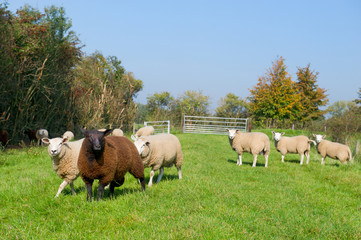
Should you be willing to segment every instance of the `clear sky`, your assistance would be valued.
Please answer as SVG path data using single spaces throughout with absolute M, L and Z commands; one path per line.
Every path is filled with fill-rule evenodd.
M 66 15 L 72 20 L 73 28 L 85 46 L 82 50 L 89 54 L 97 50 L 106 56 L 113 55 L 118 57 L 127 71 L 133 72 L 135 77 L 143 81 L 144 87 L 135 102 L 146 103 L 147 97 L 157 92 L 168 91 L 176 98 L 187 90 L 201 90 L 203 94 L 210 97 L 211 109 L 216 108 L 221 97 L 231 92 L 244 98 L 249 96 L 249 89 L 256 85 L 258 78 L 264 74 L 278 56 L 283 56 L 289 72 L 295 81 L 297 67 L 304 67 L 311 63 L 311 69 L 319 72 L 318 85 L 326 89 L 331 103 L 341 100 L 352 100 L 356 98 L 358 90 L 361 86 L 361 0 L 350 0 L 274 1 L 188 0 L 176 1 L 162 0 L 106 0 L 102 1 L 88 0 L 8 0 L 8 8 L 14 12 L 26 3 L 42 11 L 44 7 L 52 5 L 65 7 Z

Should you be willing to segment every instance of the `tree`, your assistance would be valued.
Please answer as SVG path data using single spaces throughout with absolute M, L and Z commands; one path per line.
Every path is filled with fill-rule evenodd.
M 215 111 L 215 115 L 219 117 L 239 118 L 243 118 L 247 117 L 248 113 L 248 103 L 244 100 L 232 93 L 228 93 L 225 97 L 226 98 L 221 98 L 220 103 L 216 110 Z
M 280 121 L 289 120 L 293 121 L 301 119 L 303 107 L 301 103 L 301 95 L 296 86 L 295 82 L 292 81 L 290 76 L 284 63 L 284 58 L 279 57 L 268 70 L 265 76 L 259 78 L 256 86 L 250 90 L 251 94 L 249 98 L 250 102 L 250 112 L 259 120 L 269 119 L 267 126 L 274 125 L 275 121 Z
M 356 103 L 352 101 L 348 101 L 342 100 L 344 101 L 337 101 L 335 102 L 327 108 L 327 111 L 331 118 L 334 117 L 340 117 L 350 110 L 356 107 Z
M 358 105 L 360 105 L 360 109 L 361 107 L 361 88 L 359 88 L 358 94 L 358 98 L 353 101 Z
M 138 92 L 142 89 L 143 85 L 142 81 L 135 79 L 132 73 L 128 72 L 121 66 L 121 62 L 114 56 L 106 58 L 100 53 L 96 52 L 90 56 L 84 57 L 79 63 L 74 71 L 75 77 L 73 82 L 72 91 L 75 103 L 75 108 L 79 124 L 83 126 L 94 128 L 101 128 L 110 125 L 124 128 L 122 129 L 127 131 L 136 116 L 137 106 L 134 102 L 134 98 Z
M 185 93 L 180 96 L 177 100 L 177 107 L 181 112 L 182 114 L 189 115 L 195 115 L 195 116 L 199 115 L 204 116 L 208 115 L 209 100 L 208 96 L 203 95 L 202 91 L 198 91 L 186 90 Z
M 150 117 L 155 121 L 159 120 L 163 120 L 169 116 L 170 114 L 171 105 L 174 100 L 174 99 L 170 94 L 170 93 L 165 91 L 165 92 L 158 93 L 154 93 L 154 94 L 147 98 L 147 105 Z
M 325 106 L 328 102 L 326 91 L 325 89 L 318 87 L 317 82 L 317 78 L 319 73 L 314 71 L 310 70 L 310 63 L 304 68 L 298 68 L 297 75 L 296 87 L 297 87 L 301 95 L 301 102 L 303 109 L 302 115 L 300 120 L 304 122 L 310 120 L 314 120 L 323 115 L 325 112 L 320 110 L 319 106 Z

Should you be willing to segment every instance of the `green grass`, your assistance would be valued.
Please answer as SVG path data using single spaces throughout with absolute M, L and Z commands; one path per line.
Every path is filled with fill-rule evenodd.
M 75 187 L 78 195 L 72 196 L 68 185 L 59 198 L 54 198 L 61 181 L 52 169 L 52 164 L 45 148 L 37 147 L 20 150 L 10 150 L 0 153 L 0 239 L 177 239 L 336 239 L 361 239 L 361 184 L 360 163 L 345 166 L 327 157 L 325 166 L 320 165 L 320 157 L 313 148 L 309 165 L 299 166 L 299 155 L 293 154 L 286 155 L 285 164 L 281 164 L 281 155 L 275 151 L 273 141 L 268 169 L 264 168 L 264 157 L 259 155 L 256 169 L 251 167 L 253 157 L 245 152 L 242 166 L 236 166 L 236 153 L 231 150 L 226 136 L 177 134 L 183 146 L 184 160 L 182 168 L 183 179 L 178 181 L 176 168 L 166 169 L 162 181 L 142 193 L 136 180 L 128 173 L 124 186 L 115 189 L 116 199 L 110 199 L 107 189 L 104 198 L 101 202 L 86 202 L 86 193 L 81 179 L 76 180 Z M 150 169 L 144 171 L 148 182 Z M 265 131 L 269 136 L 271 131 Z

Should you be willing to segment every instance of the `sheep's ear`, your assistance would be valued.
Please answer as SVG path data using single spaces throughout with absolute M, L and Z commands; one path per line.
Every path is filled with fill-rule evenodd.
M 48 138 L 42 138 L 41 141 L 46 144 L 50 144 L 50 142 Z
M 68 137 L 64 137 L 62 142 L 65 143 L 69 141 Z
M 134 141 L 138 140 L 136 139 L 138 138 L 133 135 L 131 135 L 131 139 Z
M 316 134 L 312 134 L 314 138 L 316 138 Z
M 81 132 L 86 136 L 88 136 L 88 130 L 81 128 L 80 127 Z
M 275 133 L 273 130 L 272 132 L 273 136 Z
M 227 127 L 226 130 L 227 131 L 229 132 L 229 129 Z
M 148 146 L 150 145 L 150 141 L 148 140 L 144 143 Z
M 104 132 L 104 136 L 107 136 L 112 133 L 113 129 L 106 129 Z
M 240 130 L 236 129 L 236 133 L 240 132 L 238 131 Z
M 286 132 L 282 132 L 281 135 L 283 136 L 285 133 Z
M 322 139 L 325 139 L 326 137 L 326 135 L 324 135 L 323 134 Z

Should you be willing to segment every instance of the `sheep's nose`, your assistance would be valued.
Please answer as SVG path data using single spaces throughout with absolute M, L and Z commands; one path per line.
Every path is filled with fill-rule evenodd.
M 56 150 L 51 150 L 51 153 L 54 154 L 56 153 Z

